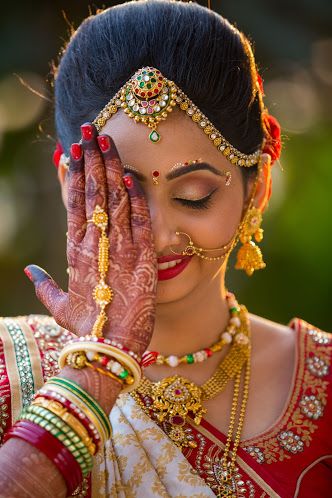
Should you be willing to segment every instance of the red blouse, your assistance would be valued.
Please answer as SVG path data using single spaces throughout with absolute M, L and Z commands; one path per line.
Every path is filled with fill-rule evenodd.
M 331 369 L 332 335 L 321 331 L 300 319 L 293 319 L 289 325 L 297 336 L 296 361 L 292 386 L 288 400 L 281 416 L 268 430 L 252 439 L 241 441 L 237 459 L 238 468 L 234 483 L 237 498 L 275 497 L 288 498 L 326 498 L 332 495 L 332 434 L 329 426 L 332 422 L 332 373 Z M 59 352 L 71 336 L 69 332 L 59 327 L 51 317 L 40 315 L 0 319 L 0 445 L 4 434 L 19 416 L 21 409 L 29 404 L 34 392 L 41 387 L 46 380 L 58 372 L 57 360 Z M 191 432 L 197 444 L 197 448 L 184 448 L 183 453 L 196 471 L 216 493 L 220 483 L 220 463 L 226 437 L 203 418 L 200 427 L 188 422 L 186 429 Z M 76 497 L 91 496 L 89 479 L 84 481 L 81 490 L 77 492 Z

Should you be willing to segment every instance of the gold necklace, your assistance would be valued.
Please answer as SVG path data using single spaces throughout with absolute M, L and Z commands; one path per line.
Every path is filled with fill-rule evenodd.
M 250 355 L 251 351 L 250 336 L 250 327 L 247 309 L 241 304 L 240 309 L 241 328 L 238 340 L 234 342 L 225 358 L 220 364 L 211 378 L 201 386 L 197 386 L 189 380 L 177 375 L 167 378 L 155 383 L 143 377 L 139 386 L 131 394 L 144 411 L 158 422 L 163 424 L 167 434 L 176 445 L 181 448 L 197 446 L 192 435 L 184 426 L 188 412 L 192 412 L 194 416 L 194 423 L 198 426 L 206 410 L 202 405 L 202 401 L 211 399 L 224 390 L 229 380 L 234 379 L 233 396 L 229 426 L 222 463 L 221 479 L 222 483 L 219 489 L 219 497 L 236 497 L 236 486 L 233 478 L 236 462 L 236 455 L 240 440 L 248 397 L 250 374 Z M 245 368 L 242 396 L 240 400 L 241 379 L 243 367 Z M 229 459 L 229 457 L 233 434 L 234 438 L 233 448 Z M 238 412 L 238 423 L 235 429 L 235 424 Z

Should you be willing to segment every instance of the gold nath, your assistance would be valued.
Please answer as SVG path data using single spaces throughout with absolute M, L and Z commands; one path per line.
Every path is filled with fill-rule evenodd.
M 257 163 L 262 152 L 261 148 L 251 154 L 244 154 L 231 145 L 199 109 L 175 83 L 163 76 L 159 70 L 153 67 L 142 67 L 120 89 L 111 99 L 96 117 L 93 122 L 99 132 L 104 127 L 106 123 L 119 109 L 123 109 L 126 114 L 137 122 L 145 123 L 151 130 L 149 138 L 153 144 L 160 141 L 161 137 L 157 129 L 159 123 L 166 119 L 176 105 L 188 115 L 204 132 L 218 150 L 233 164 L 249 168 Z

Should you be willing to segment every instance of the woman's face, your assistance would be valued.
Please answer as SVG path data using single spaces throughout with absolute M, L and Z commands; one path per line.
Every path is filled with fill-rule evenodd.
M 150 130 L 146 125 L 138 124 L 120 111 L 109 120 L 101 132 L 110 135 L 114 141 L 123 164 L 131 167 L 128 171 L 139 177 L 141 186 L 146 196 L 150 211 L 155 247 L 158 258 L 169 256 L 174 260 L 181 258 L 173 254 L 170 247 L 177 252 L 184 248 L 188 241 L 187 237 L 175 235 L 177 231 L 188 233 L 196 246 L 207 248 L 215 248 L 225 245 L 233 238 L 241 219 L 245 200 L 242 174 L 239 168 L 233 165 L 215 148 L 211 142 L 190 118 L 175 108 L 171 115 L 157 126 L 162 139 L 156 144 L 151 142 L 148 137 Z M 222 266 L 220 261 L 210 262 L 194 256 L 179 265 L 180 272 L 176 266 L 171 271 L 160 268 L 158 283 L 157 300 L 159 304 L 177 301 L 188 297 L 193 293 L 204 293 Z M 178 166 L 190 161 L 197 161 L 204 164 L 200 170 L 195 163 L 193 171 L 190 165 Z M 152 173 L 155 169 L 159 171 L 158 185 L 153 184 Z M 229 184 L 229 172 L 232 177 Z

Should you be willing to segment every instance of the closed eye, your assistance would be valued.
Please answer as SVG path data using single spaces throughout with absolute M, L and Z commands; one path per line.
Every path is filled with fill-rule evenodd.
M 192 209 L 208 209 L 210 206 L 212 199 L 212 197 L 214 193 L 217 189 L 216 189 L 206 196 L 199 199 L 194 200 L 182 198 L 174 198 L 174 200 L 178 202 L 184 206 L 188 207 Z

